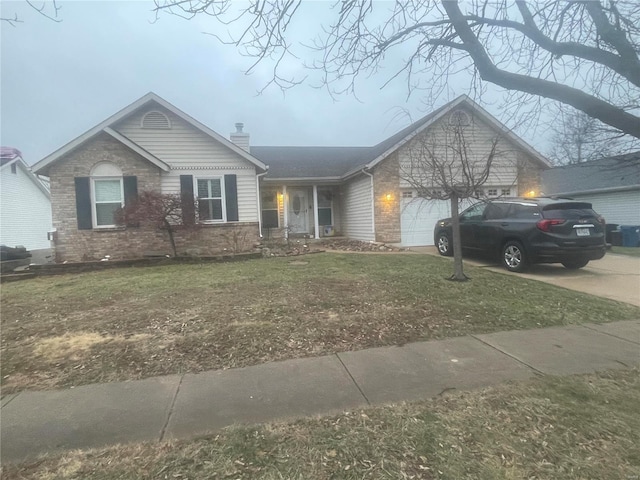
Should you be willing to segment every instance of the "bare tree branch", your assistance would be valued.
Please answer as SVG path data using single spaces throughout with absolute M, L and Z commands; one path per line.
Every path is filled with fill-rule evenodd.
M 292 34 L 293 16 L 304 14 L 300 0 L 253 0 L 246 4 L 234 3 L 230 0 L 155 0 L 157 14 L 165 12 L 188 18 L 203 14 L 231 29 L 230 38 L 222 43 L 233 44 L 242 54 L 255 58 L 248 71 L 265 62 L 274 64 L 270 83 L 284 90 L 307 80 L 325 88 L 331 96 L 356 93 L 356 85 L 361 79 L 385 71 L 383 86 L 402 77 L 406 80 L 407 95 L 420 91 L 428 101 L 440 103 L 437 98 L 444 93 L 451 93 L 451 78 L 462 71 L 470 76 L 469 90 L 480 100 L 488 82 L 513 92 L 503 104 L 504 111 L 523 120 L 534 121 L 545 108 L 541 98 L 569 105 L 630 136 L 640 139 L 640 2 L 625 0 L 544 1 L 470 0 L 460 4 L 453 0 L 400 0 L 374 3 L 370 0 L 336 0 L 331 7 L 332 18 L 310 42 L 299 41 Z M 297 58 L 310 70 L 309 79 L 280 73 Z M 210 33 L 220 38 L 220 31 L 214 27 Z

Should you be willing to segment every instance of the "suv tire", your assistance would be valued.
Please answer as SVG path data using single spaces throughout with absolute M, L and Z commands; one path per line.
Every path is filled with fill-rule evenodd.
M 501 260 L 502 264 L 508 271 L 515 272 L 521 272 L 525 270 L 527 265 L 525 252 L 522 244 L 516 241 L 507 241 L 502 248 Z
M 442 256 L 452 256 L 453 252 L 452 244 L 449 237 L 446 233 L 443 232 L 438 235 L 437 240 L 437 245 L 438 253 Z
M 577 260 L 562 262 L 562 265 L 566 268 L 570 270 L 576 270 L 585 267 L 589 262 L 589 260 L 585 260 L 583 259 L 581 260 Z

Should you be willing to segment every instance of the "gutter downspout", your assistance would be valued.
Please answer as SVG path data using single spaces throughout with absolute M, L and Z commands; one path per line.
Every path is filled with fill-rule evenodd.
M 257 204 L 257 211 L 259 227 L 259 238 L 263 238 L 262 230 L 261 207 L 261 199 L 259 182 L 260 178 L 268 173 L 268 164 L 266 167 L 266 171 L 260 174 L 256 174 L 256 182 Z
M 371 189 L 371 201 L 372 223 L 372 227 L 373 241 L 375 242 L 376 238 L 375 231 L 375 203 L 374 182 L 374 178 L 373 174 L 366 171 L 366 166 L 360 171 L 366 175 L 370 177 Z

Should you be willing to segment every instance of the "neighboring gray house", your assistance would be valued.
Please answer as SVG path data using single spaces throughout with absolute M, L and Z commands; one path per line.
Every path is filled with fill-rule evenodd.
M 542 192 L 547 195 L 564 196 L 592 203 L 594 210 L 603 216 L 609 224 L 630 225 L 640 225 L 640 151 L 632 153 L 576 164 L 553 168 L 542 173 Z
M 20 153 L 17 149 L 8 147 L 0 147 L 0 243 L 9 247 L 22 246 L 31 251 L 43 250 L 51 248 L 51 244 L 48 238 L 48 232 L 52 230 L 52 214 L 49 190 L 30 170 L 22 158 Z

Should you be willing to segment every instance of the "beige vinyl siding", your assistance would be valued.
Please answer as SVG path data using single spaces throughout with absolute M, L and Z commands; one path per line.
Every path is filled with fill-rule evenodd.
M 633 226 L 640 225 L 640 187 L 634 190 L 615 192 L 586 194 L 582 195 L 567 195 L 573 199 L 592 203 L 594 211 L 603 216 L 608 224 L 629 225 Z
M 252 164 L 225 146 L 169 111 L 158 108 L 153 110 L 161 111 L 170 119 L 171 129 L 149 129 L 140 127 L 142 118 L 150 109 L 142 109 L 128 117 L 114 127 L 114 129 L 174 168 L 182 166 L 197 167 L 205 167 L 213 165 L 217 167 L 253 167 Z
M 141 127 L 142 118 L 150 109 L 142 109 L 134 113 L 115 126 L 114 129 L 169 165 L 171 170 L 163 174 L 161 180 L 161 192 L 176 194 L 180 192 L 180 175 L 192 175 L 196 177 L 212 177 L 233 174 L 237 175 L 239 222 L 258 222 L 258 209 L 256 183 L 256 170 L 254 165 L 239 155 L 171 112 L 154 106 L 153 110 L 161 111 L 169 118 L 171 129 L 154 129 Z
M 363 175 L 347 183 L 343 187 L 341 225 L 342 226 L 341 233 L 350 238 L 359 240 L 368 241 L 374 240 L 372 220 L 372 203 L 371 180 L 369 176 Z
M 496 188 L 511 188 L 514 194 L 517 189 L 518 162 L 521 157 L 521 149 L 505 138 L 499 142 L 486 185 Z M 481 169 L 490 152 L 492 143 L 498 133 L 493 128 L 476 117 L 474 117 L 471 125 L 465 127 L 464 138 L 467 143 L 471 162 L 477 162 L 477 169 Z M 443 122 L 448 122 L 448 115 L 419 135 L 429 138 L 428 145 L 445 145 L 450 139 L 443 128 Z M 412 161 L 416 161 L 415 156 L 418 149 L 415 139 L 401 148 L 399 152 L 401 171 L 407 171 Z M 410 188 L 409 182 L 401 178 L 407 174 L 401 173 L 400 180 L 400 188 Z M 443 155 L 446 149 L 435 146 L 435 153 Z

